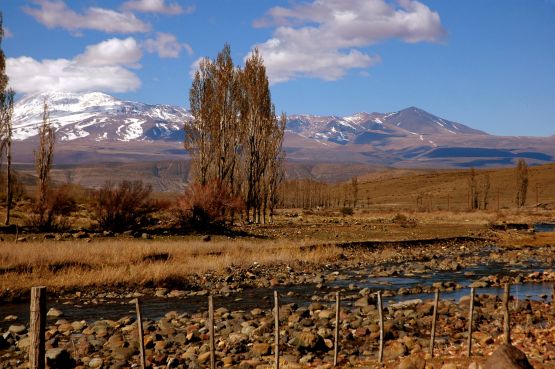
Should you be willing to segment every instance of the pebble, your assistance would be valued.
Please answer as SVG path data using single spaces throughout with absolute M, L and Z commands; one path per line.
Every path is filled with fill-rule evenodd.
M 58 309 L 54 308 L 50 308 L 48 312 L 47 313 L 47 317 L 62 317 L 64 314 Z

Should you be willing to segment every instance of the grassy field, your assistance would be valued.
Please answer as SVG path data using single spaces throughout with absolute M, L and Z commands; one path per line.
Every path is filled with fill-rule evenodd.
M 392 170 L 359 176 L 359 194 L 361 204 L 372 209 L 398 209 L 445 210 L 464 211 L 468 209 L 468 186 L 469 170 L 432 170 L 428 171 L 406 170 Z M 490 176 L 489 210 L 515 209 L 516 185 L 516 177 L 514 168 L 504 168 L 502 169 L 476 170 L 477 180 L 481 181 L 486 173 Z M 529 167 L 529 181 L 526 207 L 533 208 L 540 204 L 553 209 L 555 203 L 555 164 Z M 418 208 L 416 202 L 419 194 L 422 198 L 422 203 Z
M 212 236 L 209 242 L 203 241 L 201 235 L 179 236 L 159 236 L 152 240 L 123 237 L 94 237 L 86 239 L 71 239 L 65 241 L 43 240 L 41 235 L 26 235 L 26 242 L 7 241 L 0 243 L 0 289 L 5 292 L 9 290 L 24 290 L 34 285 L 47 284 L 54 289 L 95 286 L 135 285 L 139 286 L 163 284 L 167 281 L 179 281 L 208 272 L 224 275 L 227 268 L 246 267 L 256 262 L 265 266 L 304 263 L 320 265 L 337 260 L 343 252 L 336 244 L 365 241 L 388 241 L 421 240 L 440 238 L 477 237 L 508 245 L 542 245 L 555 243 L 552 234 L 536 235 L 525 232 L 493 232 L 489 225 L 500 221 L 532 223 L 554 218 L 553 212 L 508 213 L 486 212 L 455 213 L 449 212 L 397 213 L 393 212 L 368 213 L 358 211 L 354 216 L 346 217 L 302 212 L 294 213 L 289 211 L 281 213 L 275 224 L 262 226 L 242 226 L 237 228 L 249 236 L 231 238 L 224 236 Z
M 22 243 L 5 242 L 0 244 L 0 289 L 25 289 L 35 285 L 46 284 L 53 288 L 67 288 L 89 286 L 107 286 L 121 284 L 137 285 L 160 284 L 165 281 L 182 280 L 189 276 L 206 272 L 220 272 L 229 267 L 241 267 L 251 265 L 255 262 L 264 265 L 301 262 L 322 263 L 335 259 L 340 253 L 339 249 L 333 246 L 302 251 L 302 244 L 287 241 L 219 240 L 208 242 L 189 240 L 161 240 L 147 241 L 128 239 L 116 239 L 114 240 L 101 240 L 90 243 L 83 240 L 71 242 L 41 241 Z
M 43 234 L 18 234 L 26 243 L 14 243 L 16 234 L 1 235 L 5 241 L 0 243 L 0 286 L 2 290 L 26 289 L 33 285 L 46 283 L 55 288 L 69 288 L 81 286 L 107 286 L 120 283 L 142 285 L 162 283 L 167 280 L 177 280 L 207 272 L 221 272 L 230 267 L 250 265 L 255 262 L 265 265 L 301 262 L 320 264 L 335 260 L 342 252 L 333 244 L 360 241 L 424 240 L 437 238 L 474 237 L 493 240 L 503 245 L 554 244 L 553 238 L 521 232 L 494 232 L 490 225 L 502 223 L 521 223 L 554 222 L 555 211 L 551 210 L 555 201 L 555 164 L 530 168 L 530 182 L 527 206 L 520 209 L 514 208 L 515 178 L 514 169 L 478 171 L 479 178 L 485 173 L 489 173 L 491 184 L 491 197 L 489 211 L 466 211 L 468 171 L 432 171 L 390 170 L 359 177 L 361 199 L 368 196 L 369 204 L 362 200 L 352 216 L 343 216 L 338 209 L 279 209 L 275 224 L 259 225 L 237 224 L 230 228 L 235 238 L 213 235 L 211 242 L 203 242 L 201 233 L 184 236 L 167 235 L 156 228 L 142 230 L 156 235 L 153 240 L 137 240 L 130 236 L 102 237 L 101 233 L 91 234 L 85 239 L 75 239 L 69 234 L 63 241 L 45 240 Z M 73 228 L 95 226 L 89 213 L 83 208 L 68 218 Z M 14 221 L 22 225 L 30 209 L 29 201 L 14 211 Z M 416 197 L 422 194 L 428 194 L 429 206 L 415 207 Z M 313 249 L 302 247 L 308 245 L 331 245 Z M 538 191 L 538 201 L 546 206 L 536 206 L 536 187 Z M 497 207 L 497 190 L 499 190 L 499 211 Z M 172 199 L 171 194 L 166 193 L 163 198 Z

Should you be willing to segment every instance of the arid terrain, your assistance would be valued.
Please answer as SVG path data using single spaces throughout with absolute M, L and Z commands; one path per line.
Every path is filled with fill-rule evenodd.
M 0 283 L 4 309 L 0 331 L 7 332 L 1 341 L 3 367 L 23 367 L 28 341 L 26 328 L 29 288 L 38 285 L 48 285 L 50 314 L 47 347 L 52 355 L 64 351 L 70 355 L 55 360 L 69 360 L 82 367 L 126 367 L 138 362 L 136 322 L 128 302 L 137 297 L 143 300 L 148 361 L 155 366 L 200 367 L 207 365 L 206 295 L 215 295 L 217 359 L 218 366 L 253 368 L 273 365 L 272 290 L 282 294 L 281 325 L 282 367 L 329 367 L 333 359 L 334 298 L 337 291 L 342 297 L 339 362 L 341 367 L 376 367 L 377 341 L 376 291 L 382 291 L 385 301 L 385 367 L 393 368 L 410 363 L 441 369 L 447 362 L 466 369 L 471 362 L 482 363 L 502 339 L 500 290 L 505 282 L 513 283 L 511 306 L 513 342 L 526 353 L 535 368 L 554 368 L 554 332 L 551 289 L 555 281 L 555 233 L 534 231 L 534 225 L 553 222 L 555 215 L 551 210 L 536 209 L 464 212 L 397 212 L 357 210 L 353 216 L 342 216 L 339 212 L 296 209 L 281 210 L 273 225 L 240 225 L 221 235 L 192 234 L 181 236 L 157 232 L 113 235 L 81 230 L 57 234 L 29 234 L 5 235 L 0 247 L 1 263 Z M 477 286 L 473 358 L 466 358 L 468 285 Z M 435 354 L 433 359 L 428 353 L 433 291 L 437 289 L 441 292 Z M 406 305 L 396 303 L 409 300 Z

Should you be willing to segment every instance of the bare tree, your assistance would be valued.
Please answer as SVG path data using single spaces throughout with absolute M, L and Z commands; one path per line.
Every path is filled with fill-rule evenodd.
M 39 146 L 38 151 L 35 151 L 35 168 L 37 176 L 37 188 L 36 207 L 35 211 L 38 218 L 35 223 L 41 226 L 49 225 L 49 220 L 47 219 L 48 201 L 49 176 L 52 165 L 55 139 L 55 134 L 50 122 L 48 105 L 45 100 L 43 107 L 43 117 L 42 124 L 39 129 Z
M 8 88 L 8 78 L 5 72 L 5 56 L 0 46 L 0 163 L 0 165 L 5 152 L 7 160 L 6 191 L 6 214 L 5 223 L 10 224 L 10 213 L 12 205 L 13 194 L 12 187 L 13 185 L 11 165 L 12 123 L 12 119 L 14 103 L 14 91 Z M 3 38 L 3 21 L 2 14 L 0 11 L 0 45 Z
M 282 165 L 282 154 L 281 150 L 285 125 L 284 116 L 279 123 L 271 99 L 268 80 L 262 58 L 256 49 L 248 59 L 243 70 L 234 66 L 229 45 L 226 44 L 215 60 L 203 59 L 199 65 L 190 92 L 190 102 L 193 119 L 185 124 L 185 147 L 192 156 L 194 181 L 201 185 L 217 183 L 226 191 L 214 191 L 214 193 L 229 193 L 233 199 L 242 195 L 245 206 L 247 219 L 257 222 L 265 221 L 267 209 L 277 202 L 278 192 L 277 188 L 282 177 L 276 165 Z M 236 206 L 229 209 L 232 221 Z
M 516 172 L 516 184 L 517 188 L 516 199 L 516 204 L 519 208 L 525 205 L 529 180 L 528 179 L 528 166 L 525 160 L 521 158 L 517 163 Z
M 479 208 L 479 196 L 478 185 L 476 175 L 476 170 L 473 168 L 471 168 L 468 179 L 468 184 L 469 202 L 469 207 L 471 210 L 475 210 Z
M 487 210 L 489 203 L 489 197 L 491 184 L 490 183 L 490 177 L 489 173 L 485 173 L 483 177 L 482 184 L 482 189 L 481 193 L 482 197 L 482 208 L 483 210 Z
M 357 177 L 353 177 L 351 178 L 352 194 L 353 200 L 352 205 L 353 203 L 353 208 L 356 208 L 358 200 L 358 193 L 359 189 L 358 184 L 358 179 Z
M 193 119 L 185 122 L 184 128 L 185 132 L 184 148 L 188 150 L 192 157 L 192 161 L 191 170 L 198 183 L 204 186 L 208 183 L 210 169 L 212 165 L 211 161 L 212 151 L 212 145 L 213 122 L 211 104 L 214 86 L 212 82 L 213 68 L 213 64 L 209 59 L 205 58 L 200 63 L 195 75 L 189 95 L 191 112 Z

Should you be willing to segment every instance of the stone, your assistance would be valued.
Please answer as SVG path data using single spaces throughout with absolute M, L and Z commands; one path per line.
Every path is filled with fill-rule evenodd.
M 388 306 L 388 308 L 395 310 L 406 309 L 414 308 L 416 306 L 423 303 L 421 299 L 410 299 L 412 300 L 408 300 L 396 303 L 391 304 L 391 302 Z
M 91 359 L 88 365 L 91 368 L 101 368 L 103 364 L 103 360 L 100 358 L 95 358 Z
M 197 359 L 199 363 L 199 364 L 203 364 L 207 362 L 210 358 L 210 352 L 206 352 L 201 354 L 199 354 Z
M 452 363 L 448 363 L 444 364 L 441 368 L 442 369 L 458 369 L 456 364 Z
M 484 346 L 489 345 L 494 343 L 494 339 L 488 334 L 481 332 L 473 332 L 472 337 L 479 342 L 481 346 Z
M 253 355 L 258 357 L 268 355 L 270 352 L 270 348 L 271 348 L 270 344 L 266 343 L 254 343 L 252 347 L 251 351 Z
M 15 315 L 9 315 L 5 317 L 4 318 L 3 320 L 7 322 L 10 322 L 18 320 L 18 317 Z
M 354 306 L 357 307 L 365 307 L 369 305 L 369 300 L 368 296 L 364 296 L 355 301 Z
M 22 337 L 17 343 L 17 348 L 22 351 L 28 351 L 30 346 L 30 338 L 28 337 Z
M 21 335 L 28 331 L 25 325 L 10 325 L 7 331 L 13 334 Z
M 483 288 L 488 287 L 488 283 L 487 282 L 478 280 L 472 283 L 471 283 L 469 287 L 478 288 Z
M 493 353 L 486 361 L 483 367 L 485 369 L 533 369 L 532 365 L 529 362 L 525 354 L 517 348 L 509 344 L 504 344 L 497 348 Z
M 48 312 L 47 313 L 47 317 L 62 317 L 64 314 L 59 310 L 55 308 L 50 308 Z
M 394 360 L 398 358 L 407 354 L 407 347 L 401 342 L 397 341 L 393 341 L 393 342 L 386 346 L 383 353 L 385 359 L 388 360 Z
M 46 363 L 48 368 L 55 369 L 70 369 L 75 368 L 76 364 L 75 360 L 71 358 L 70 354 L 64 349 L 60 348 L 54 348 L 46 351 Z
M 131 347 L 117 347 L 112 349 L 112 357 L 117 360 L 129 360 L 135 353 L 135 349 Z
M 318 335 L 311 332 L 298 332 L 290 342 L 290 344 L 296 347 L 299 352 L 323 350 L 327 349 L 325 345 L 322 337 Z
M 426 363 L 426 359 L 425 361 L 423 357 L 417 355 L 413 355 L 413 356 L 406 357 L 402 359 L 401 360 L 398 369 L 425 369 Z

